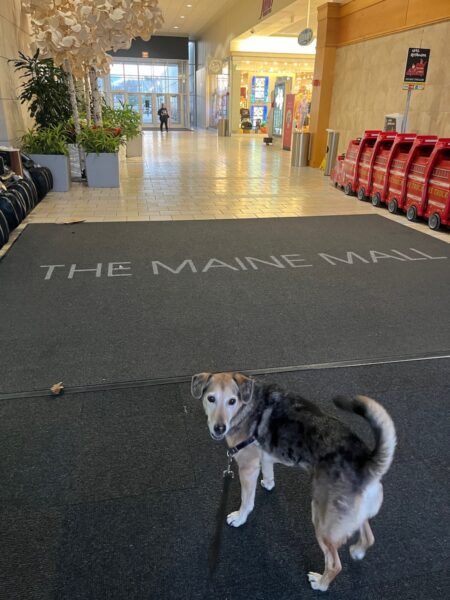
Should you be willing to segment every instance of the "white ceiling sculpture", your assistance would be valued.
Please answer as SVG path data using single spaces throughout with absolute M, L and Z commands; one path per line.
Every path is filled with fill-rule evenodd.
M 164 21 L 157 0 L 23 0 L 23 8 L 30 14 L 35 40 L 34 46 L 40 50 L 43 56 L 51 56 L 59 66 L 66 61 L 70 62 L 74 74 L 81 75 L 85 65 L 94 65 L 99 72 L 106 72 L 109 68 L 110 58 L 106 53 L 111 50 L 116 50 L 130 47 L 133 38 L 139 36 L 146 40 L 150 39 L 155 30 L 159 29 Z

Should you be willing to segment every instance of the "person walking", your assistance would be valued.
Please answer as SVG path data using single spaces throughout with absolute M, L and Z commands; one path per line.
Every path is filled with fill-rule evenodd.
M 158 112 L 158 115 L 160 119 L 160 129 L 161 133 L 163 130 L 163 126 L 165 126 L 166 131 L 168 131 L 168 121 L 170 117 L 169 116 L 168 111 L 164 104 L 162 104 L 161 107 Z

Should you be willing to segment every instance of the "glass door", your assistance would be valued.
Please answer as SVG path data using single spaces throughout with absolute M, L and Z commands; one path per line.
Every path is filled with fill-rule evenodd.
M 154 103 L 152 94 L 143 94 L 141 98 L 141 109 L 142 123 L 144 127 L 152 125 L 154 123 L 153 110 Z
M 123 94 L 114 94 L 112 95 L 113 103 L 113 107 L 114 109 L 118 109 L 122 108 L 122 107 L 125 102 L 125 95 Z
M 173 125 L 179 125 L 182 123 L 181 112 L 181 106 L 180 100 L 178 95 L 170 95 L 168 104 L 169 108 L 169 112 L 172 124 Z
M 127 102 L 132 109 L 137 112 L 139 112 L 140 108 L 139 107 L 139 95 L 137 94 L 128 94 L 127 97 Z

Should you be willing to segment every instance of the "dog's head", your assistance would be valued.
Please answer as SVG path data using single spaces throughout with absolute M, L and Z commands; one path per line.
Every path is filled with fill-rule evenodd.
M 222 440 L 230 429 L 231 422 L 242 406 L 250 401 L 253 393 L 254 381 L 240 373 L 219 373 L 215 374 L 201 373 L 193 376 L 191 384 L 191 393 L 194 398 L 203 401 L 204 409 L 208 419 L 208 425 L 211 437 L 216 440 Z

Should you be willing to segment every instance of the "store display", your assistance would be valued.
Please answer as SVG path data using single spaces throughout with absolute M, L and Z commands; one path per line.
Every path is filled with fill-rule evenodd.
M 240 111 L 241 118 L 240 127 L 243 130 L 251 130 L 253 126 L 249 110 L 245 108 L 241 108 Z
M 394 132 L 366 131 L 362 137 L 351 141 L 346 154 L 339 156 L 330 178 L 336 186 L 340 186 L 348 196 L 358 191 L 358 197 L 362 200 L 370 196 L 374 206 L 388 205 L 389 211 L 393 213 L 400 209 L 404 211 L 408 219 L 412 221 L 420 217 L 427 219 L 430 228 L 437 229 L 442 225 L 450 226 L 450 138 L 439 138 L 435 136 L 417 136 L 413 134 L 398 134 Z
M 281 137 L 283 130 L 283 118 L 285 95 L 285 83 L 280 83 L 275 86 L 274 102 L 273 113 L 273 135 Z

